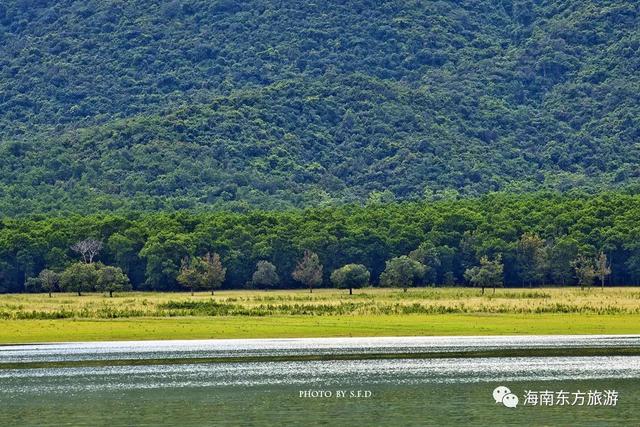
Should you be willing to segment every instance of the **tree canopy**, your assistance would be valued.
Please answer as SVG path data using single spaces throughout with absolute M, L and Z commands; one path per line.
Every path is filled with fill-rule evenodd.
M 251 283 L 253 286 L 269 288 L 273 287 L 278 284 L 279 280 L 280 280 L 275 265 L 274 265 L 268 261 L 261 260 L 256 263 L 256 269 L 252 276 Z
M 114 292 L 129 290 L 130 288 L 130 282 L 128 278 L 119 267 L 109 266 L 104 266 L 98 269 L 96 281 L 96 290 L 109 293 L 110 297 L 112 297 Z
M 331 281 L 336 287 L 349 289 L 349 294 L 352 294 L 354 288 L 360 288 L 367 285 L 370 279 L 370 273 L 364 265 L 358 264 L 348 264 L 333 271 L 330 277 Z
M 405 255 L 393 258 L 386 262 L 384 272 L 381 274 L 380 279 L 381 284 L 385 286 L 396 287 L 400 287 L 406 292 L 408 287 L 413 286 L 416 280 L 422 278 L 426 271 L 425 266 L 419 262 Z
M 503 277 L 504 267 L 501 256 L 497 254 L 496 259 L 491 260 L 486 256 L 482 256 L 480 259 L 480 265 L 466 269 L 464 276 L 473 286 L 480 287 L 483 295 L 486 287 L 493 287 L 494 294 L 496 287 L 502 287 L 504 283 L 504 275 Z
M 395 203 L 379 205 L 333 207 L 278 211 L 146 213 L 137 212 L 63 216 L 39 216 L 0 219 L 0 292 L 23 292 L 26 278 L 35 277 L 44 269 L 60 272 L 81 258 L 70 248 L 74 243 L 92 235 L 106 243 L 92 263 L 118 266 L 129 278 L 134 289 L 175 290 L 180 288 L 178 281 L 182 259 L 188 257 L 196 264 L 201 278 L 206 271 L 203 259 L 210 252 L 213 283 L 224 288 L 241 288 L 252 279 L 258 261 L 270 262 L 279 272 L 279 287 L 315 287 L 329 284 L 331 272 L 348 264 L 361 264 L 371 273 L 370 282 L 378 285 L 387 261 L 399 257 L 428 264 L 426 275 L 414 279 L 414 284 L 427 285 L 462 284 L 465 270 L 479 265 L 480 258 L 502 256 L 505 286 L 538 285 L 542 284 L 567 285 L 579 283 L 574 264 L 580 255 L 586 259 L 587 273 L 596 274 L 595 261 L 601 253 L 607 256 L 600 270 L 610 284 L 623 285 L 640 283 L 640 195 L 605 193 L 597 195 L 540 193 L 525 194 L 490 194 L 481 198 L 419 203 Z M 535 241 L 535 251 L 523 251 L 523 241 Z M 214 253 L 218 253 L 220 265 L 214 261 Z M 206 282 L 198 282 L 197 288 L 202 289 Z

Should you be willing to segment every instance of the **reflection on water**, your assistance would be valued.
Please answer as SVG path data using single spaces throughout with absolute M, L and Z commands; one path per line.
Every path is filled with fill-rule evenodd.
M 363 360 L 255 362 L 168 365 L 80 367 L 0 370 L 0 425 L 248 425 L 380 425 L 387 426 L 506 425 L 640 425 L 640 356 L 616 356 L 612 357 L 568 357 Z M 444 338 L 436 339 L 405 338 L 391 339 L 201 341 L 184 343 L 121 343 L 10 347 L 0 350 L 0 360 L 83 360 L 117 358 L 171 356 L 249 351 L 263 354 L 326 351 L 356 352 L 371 351 L 406 352 L 408 348 L 457 348 L 464 346 L 601 345 L 611 338 L 533 338 L 521 339 Z M 616 407 L 593 406 L 535 407 L 520 405 L 513 410 L 494 403 L 491 392 L 497 385 L 506 385 L 523 400 L 525 390 L 579 391 L 614 389 L 620 394 Z M 334 392 L 331 398 L 299 397 L 306 390 L 326 390 Z M 370 396 L 336 398 L 336 390 L 371 392 Z M 614 345 L 637 345 L 637 337 L 617 338 Z
M 38 345 L 0 346 L 0 363 L 21 362 L 139 359 L 194 358 L 217 357 L 311 355 L 334 354 L 395 353 L 458 352 L 462 351 L 543 348 L 603 348 L 640 347 L 640 335 L 619 336 L 615 335 L 570 336 L 560 336 L 500 336 L 468 337 L 386 337 L 364 338 L 315 338 L 293 339 L 194 340 L 178 341 L 153 341 L 69 343 Z
M 628 379 L 640 379 L 640 357 L 551 357 L 547 358 L 494 358 L 438 359 L 363 360 L 343 361 L 269 362 L 130 366 L 71 368 L 56 368 L 4 370 L 0 372 L 0 396 L 24 393 L 36 394 L 54 392 L 64 393 L 103 390 L 196 387 L 214 387 L 263 386 L 303 384 L 309 386 L 327 386 L 369 384 L 417 384 L 493 382 L 501 382 L 532 380 L 543 381 L 613 378 Z

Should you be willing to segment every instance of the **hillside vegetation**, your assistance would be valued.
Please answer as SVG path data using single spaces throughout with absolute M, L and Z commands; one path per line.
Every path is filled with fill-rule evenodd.
M 0 3 L 0 211 L 7 216 L 49 211 L 91 212 L 107 209 L 176 209 L 209 206 L 241 209 L 248 204 L 265 208 L 286 208 L 372 200 L 442 198 L 458 194 L 474 196 L 497 190 L 524 191 L 546 188 L 565 190 L 575 187 L 598 190 L 637 183 L 640 172 L 640 5 L 622 0 L 481 0 L 472 2 L 444 1 L 302 1 L 106 0 L 95 1 L 9 0 Z

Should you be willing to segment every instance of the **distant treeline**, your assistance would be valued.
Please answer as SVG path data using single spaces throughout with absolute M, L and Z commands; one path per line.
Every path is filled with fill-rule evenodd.
M 504 265 L 504 284 L 508 286 L 563 285 L 577 284 L 576 267 L 605 254 L 612 273 L 607 275 L 606 285 L 638 284 L 640 280 L 640 195 L 605 193 L 593 196 L 542 193 L 523 195 L 496 193 L 478 199 L 444 200 L 432 203 L 375 204 L 287 211 L 139 213 L 55 217 L 7 218 L 0 221 L 0 290 L 4 292 L 23 292 L 29 279 L 45 269 L 59 272 L 82 259 L 72 247 L 85 238 L 103 242 L 93 261 L 120 268 L 128 277 L 133 288 L 164 291 L 181 289 L 178 278 L 185 259 L 218 253 L 226 272 L 221 288 L 242 288 L 251 283 L 258 261 L 267 261 L 275 267 L 278 279 L 277 288 L 304 287 L 291 276 L 306 250 L 316 253 L 322 266 L 322 286 L 331 286 L 331 272 L 348 264 L 362 264 L 370 273 L 370 282 L 378 285 L 387 260 L 405 255 L 421 261 L 427 267 L 418 284 L 427 285 L 463 284 L 470 278 L 466 271 L 480 265 L 482 260 L 501 260 Z

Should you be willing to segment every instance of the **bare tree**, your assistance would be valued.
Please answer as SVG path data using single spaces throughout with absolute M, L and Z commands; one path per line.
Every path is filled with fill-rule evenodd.
M 214 254 L 207 253 L 202 259 L 201 261 L 204 265 L 204 283 L 207 289 L 211 290 L 211 294 L 214 295 L 214 290 L 222 286 L 226 276 L 226 268 L 223 267 L 220 257 L 218 253 L 212 253 Z
M 596 271 L 593 260 L 588 257 L 583 255 L 579 255 L 572 263 L 578 282 L 582 289 L 591 286 L 596 276 Z
M 92 263 L 95 256 L 99 253 L 103 246 L 103 242 L 101 240 L 91 239 L 87 239 L 80 241 L 71 246 L 71 249 L 81 255 L 85 263 L 90 264 Z
M 600 280 L 601 284 L 601 288 L 604 288 L 605 278 L 611 274 L 611 264 L 608 260 L 607 256 L 601 251 L 595 261 L 596 268 L 595 269 L 595 274 Z
M 322 282 L 322 273 L 323 267 L 319 260 L 319 258 L 317 254 L 309 250 L 305 250 L 303 257 L 303 259 L 298 262 L 295 270 L 293 271 L 292 276 L 295 280 L 300 282 L 308 286 L 311 294 L 314 286 L 319 286 Z

